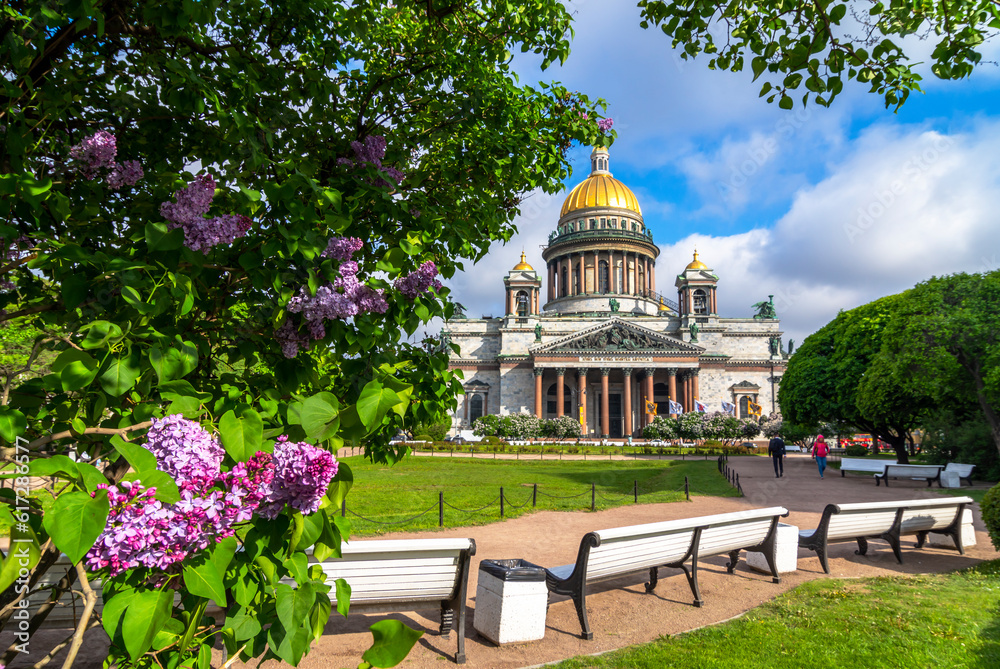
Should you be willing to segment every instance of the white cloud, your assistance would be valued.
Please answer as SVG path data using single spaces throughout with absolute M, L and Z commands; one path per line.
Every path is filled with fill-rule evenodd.
M 696 246 L 701 259 L 719 274 L 719 312 L 726 317 L 751 317 L 753 304 L 772 294 L 787 337 L 799 342 L 843 310 L 903 290 L 934 275 L 997 269 L 1000 228 L 995 221 L 995 203 L 1000 200 L 1000 122 L 981 122 L 965 132 L 945 135 L 921 127 L 875 126 L 844 146 L 837 159 L 831 161 L 828 175 L 817 184 L 800 190 L 790 208 L 774 225 L 728 236 L 688 235 L 673 244 L 662 245 L 657 265 L 657 287 L 668 295 L 675 276 L 688 263 Z M 449 282 L 455 291 L 455 299 L 469 307 L 469 316 L 503 313 L 503 276 L 518 260 L 522 245 L 543 280 L 543 296 L 548 284 L 539 248 L 556 225 L 563 195 L 526 200 L 528 209 L 519 220 L 520 233 L 505 246 L 494 251 L 464 275 Z

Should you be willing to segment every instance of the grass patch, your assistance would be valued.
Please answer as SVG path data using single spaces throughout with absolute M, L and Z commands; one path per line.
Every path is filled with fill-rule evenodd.
M 990 561 L 960 572 L 912 577 L 883 577 L 853 580 L 823 579 L 809 582 L 756 609 L 739 620 L 595 657 L 579 657 L 554 665 L 560 669 L 591 667 L 633 669 L 669 667 L 698 669 L 743 667 L 834 668 L 849 666 L 895 667 L 955 667 L 986 668 L 1000 666 L 1000 561 Z
M 990 489 L 975 489 L 965 487 L 967 488 L 947 488 L 935 490 L 938 492 L 959 497 L 966 496 L 972 498 L 976 504 L 980 504 L 983 498 Z
M 414 530 L 438 527 L 438 492 L 444 492 L 446 527 L 485 525 L 500 520 L 499 494 L 503 485 L 505 502 L 504 517 L 516 517 L 532 511 L 533 484 L 538 484 L 537 510 L 582 510 L 591 508 L 591 483 L 596 493 L 596 509 L 604 509 L 634 503 L 633 488 L 637 481 L 640 503 L 674 502 L 684 500 L 684 477 L 688 476 L 692 495 L 739 496 L 718 471 L 715 461 L 531 461 L 414 457 L 410 456 L 393 466 L 375 465 L 360 457 L 342 458 L 354 472 L 355 484 L 347 498 L 348 515 L 355 536 L 373 535 L 399 529 Z

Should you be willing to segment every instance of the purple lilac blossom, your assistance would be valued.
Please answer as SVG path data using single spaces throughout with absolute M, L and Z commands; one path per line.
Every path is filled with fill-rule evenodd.
M 363 242 L 360 238 L 346 237 L 335 237 L 330 238 L 327 247 L 321 255 L 325 258 L 330 258 L 335 260 L 346 261 L 351 259 L 354 253 L 360 250 L 363 246 Z
M 601 132 L 606 132 L 610 130 L 614 122 L 612 118 L 606 118 L 604 119 L 600 119 L 597 123 L 598 127 Z
M 218 439 L 203 429 L 198 423 L 183 418 L 182 414 L 173 414 L 160 419 L 152 418 L 153 426 L 148 430 L 146 447 L 157 459 L 158 469 L 165 472 L 175 479 L 179 487 L 196 489 L 217 477 L 225 452 Z
M 108 186 L 113 190 L 119 190 L 123 185 L 134 186 L 144 175 L 141 165 L 138 161 L 133 160 L 122 163 L 115 163 L 111 171 L 107 177 Z
M 348 166 L 370 165 L 391 179 L 394 183 L 381 179 L 369 181 L 379 187 L 391 188 L 398 184 L 405 178 L 405 174 L 397 169 L 392 167 L 383 166 L 381 162 L 385 155 L 387 143 L 385 138 L 381 136 L 369 136 L 365 138 L 364 143 L 356 141 L 351 141 L 351 147 L 355 154 L 355 159 L 341 158 L 337 160 L 337 164 Z
M 308 515 L 317 511 L 331 481 L 338 471 L 339 464 L 330 452 L 303 442 L 289 442 L 286 436 L 279 437 L 274 449 L 274 465 L 275 471 L 269 494 L 259 506 L 258 512 L 263 518 L 273 519 L 279 514 L 286 504 Z
M 398 279 L 394 283 L 394 287 L 409 299 L 412 299 L 432 286 L 435 290 L 439 290 L 444 286 L 435 278 L 438 273 L 435 263 L 432 261 L 427 261 L 420 266 L 417 270 L 406 276 Z
M 103 168 L 112 169 L 117 152 L 116 139 L 111 133 L 101 130 L 85 138 L 78 144 L 72 147 L 69 154 L 71 158 L 80 163 L 79 170 L 84 177 L 93 180 L 97 175 L 99 170 Z
M 182 561 L 189 555 L 234 534 L 234 525 L 251 519 L 260 502 L 272 489 L 274 470 L 271 455 L 259 452 L 246 463 L 239 463 L 229 472 L 217 471 L 203 488 L 182 488 L 180 500 L 175 504 L 164 504 L 155 499 L 155 488 L 145 488 L 140 481 L 124 482 L 116 486 L 100 486 L 108 490 L 111 508 L 105 529 L 85 558 L 86 566 L 93 571 L 107 568 L 112 576 L 135 567 L 166 570 Z
M 162 202 L 160 209 L 161 215 L 169 221 L 171 229 L 183 228 L 186 246 L 191 250 L 205 252 L 220 244 L 230 244 L 236 239 L 244 236 L 251 226 L 251 220 L 243 215 L 224 215 L 206 219 L 204 217 L 210 208 L 216 187 L 216 183 L 211 175 L 200 175 L 186 187 L 175 192 L 174 197 L 176 202 Z

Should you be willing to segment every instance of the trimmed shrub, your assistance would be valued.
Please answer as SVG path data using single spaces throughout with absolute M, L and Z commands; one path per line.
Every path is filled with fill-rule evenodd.
M 986 526 L 993 545 L 995 549 L 1000 550 L 1000 483 L 986 492 L 980 506 L 983 521 Z
M 869 449 L 863 445 L 855 444 L 851 444 L 845 448 L 845 455 L 849 457 L 863 457 L 869 455 Z

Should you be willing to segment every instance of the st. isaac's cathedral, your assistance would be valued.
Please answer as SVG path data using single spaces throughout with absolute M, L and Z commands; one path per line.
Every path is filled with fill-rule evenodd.
M 452 421 L 453 433 L 470 428 L 475 419 L 485 414 L 531 413 L 545 419 L 568 415 L 579 420 L 585 438 L 641 437 L 642 429 L 656 414 L 668 415 L 673 411 L 723 410 L 723 402 L 734 405 L 736 416 L 748 416 L 758 403 L 766 416 L 776 404 L 777 385 L 787 363 L 780 344 L 782 332 L 771 303 L 761 302 L 753 318 L 725 318 L 717 313 L 719 277 L 694 251 L 693 260 L 674 275 L 673 290 L 657 282 L 657 249 L 634 192 L 610 174 L 608 149 L 598 148 L 591 153 L 592 174 L 570 192 L 561 209 L 560 217 L 541 254 L 545 269 L 537 272 L 523 254 L 504 279 L 505 313 L 502 317 L 454 318 L 446 323 L 443 334 L 461 349 L 451 355 L 450 367 L 464 371 L 464 392 Z

